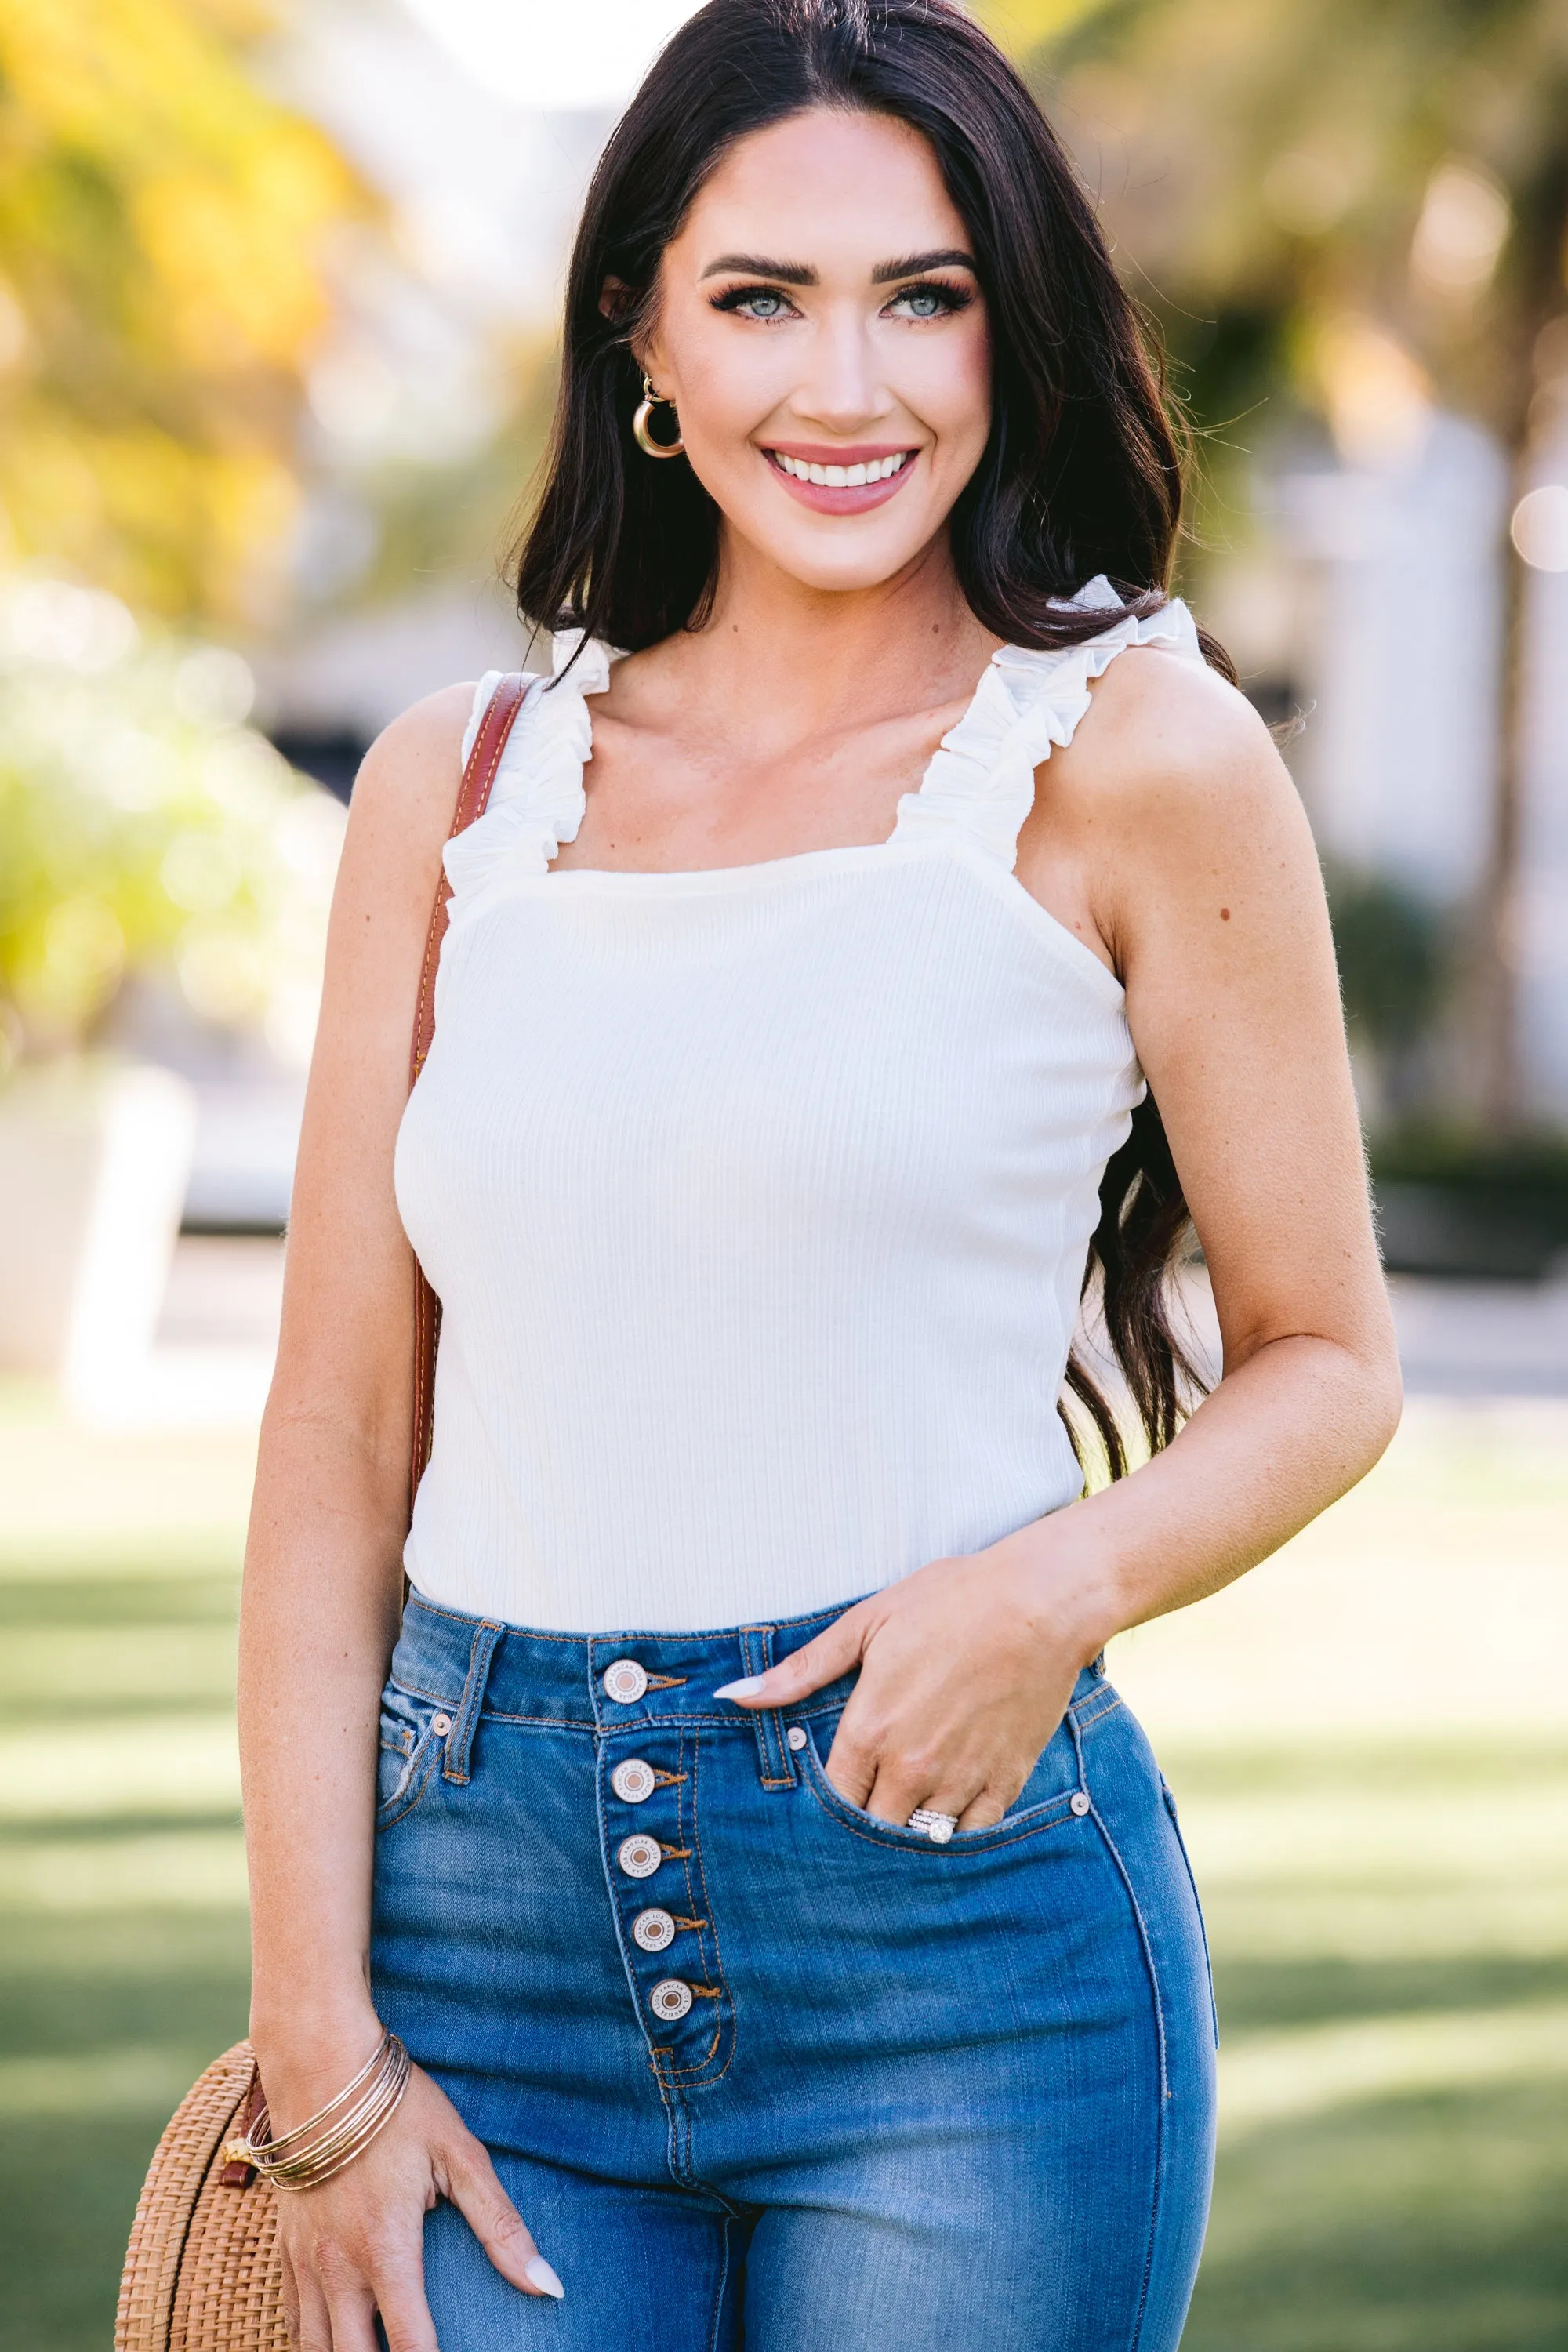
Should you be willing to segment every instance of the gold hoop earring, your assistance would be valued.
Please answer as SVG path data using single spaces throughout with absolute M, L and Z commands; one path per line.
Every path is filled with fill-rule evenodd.
M 645 396 L 636 412 L 632 423 L 632 431 L 637 444 L 648 457 L 658 459 L 673 458 L 683 454 L 683 442 L 679 436 L 671 443 L 661 443 L 655 439 L 649 429 L 651 412 L 656 405 L 668 405 L 675 411 L 675 403 L 656 393 L 646 372 L 642 378 Z

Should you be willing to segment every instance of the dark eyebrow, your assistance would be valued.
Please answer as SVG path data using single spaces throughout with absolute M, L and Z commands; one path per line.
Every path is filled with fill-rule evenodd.
M 729 253 L 719 257 L 700 274 L 702 280 L 718 274 L 744 274 L 772 279 L 790 285 L 805 287 L 818 284 L 817 273 L 806 265 L 781 262 L 764 257 Z
M 871 283 L 880 285 L 897 281 L 942 268 L 961 267 L 974 272 L 975 267 L 972 256 L 960 249 L 940 249 L 912 255 L 877 267 L 871 273 Z
M 784 262 L 757 255 L 730 254 L 719 257 L 700 274 L 702 280 L 719 274 L 749 275 L 793 286 L 808 287 L 820 283 L 817 273 L 807 265 Z M 873 285 L 889 284 L 941 268 L 961 267 L 974 272 L 973 257 L 957 248 L 920 253 L 877 266 L 870 274 Z

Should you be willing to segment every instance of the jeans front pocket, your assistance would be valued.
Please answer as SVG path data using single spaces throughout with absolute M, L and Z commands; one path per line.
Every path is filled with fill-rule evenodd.
M 847 1828 L 879 1843 L 926 1853 L 952 1855 L 982 1852 L 1077 1818 L 1072 1798 L 1080 1786 L 1077 1748 L 1066 1717 L 1037 1759 L 1022 1790 L 1001 1820 L 983 1829 L 956 1832 L 944 1844 L 935 1844 L 926 1832 L 875 1816 L 849 1802 L 828 1779 L 825 1765 L 842 1711 L 805 1717 L 806 1744 L 797 1756 L 807 1786 L 822 1809 Z
M 379 1832 L 405 1817 L 423 1796 L 451 1723 L 448 1716 L 437 1702 L 389 1681 L 383 1691 L 381 1702 L 375 1825 Z

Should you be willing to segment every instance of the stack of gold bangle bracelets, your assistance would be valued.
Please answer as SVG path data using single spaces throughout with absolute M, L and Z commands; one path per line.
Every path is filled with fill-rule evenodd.
M 388 2032 L 371 2059 L 342 2092 L 295 2128 L 275 2140 L 270 2137 L 269 2116 L 263 2103 L 247 2134 L 230 2140 L 223 2149 L 223 2161 L 246 2164 L 280 2190 L 305 2190 L 322 2184 L 363 2153 L 388 2122 L 404 2095 L 412 2065 L 406 2048 L 397 2036 Z

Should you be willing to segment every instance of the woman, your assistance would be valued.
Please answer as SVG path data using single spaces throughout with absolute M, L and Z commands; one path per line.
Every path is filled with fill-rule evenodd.
M 518 575 L 530 623 L 563 622 L 552 680 L 531 683 L 482 819 L 453 840 L 434 1049 L 404 1112 L 406 1038 L 457 775 L 495 681 L 436 696 L 387 730 L 356 787 L 295 1198 L 283 1341 L 265 1433 L 247 1585 L 242 1705 L 256 1928 L 253 2031 L 276 2131 L 357 2154 L 279 2205 L 297 2342 L 310 2352 L 454 2352 L 546 2343 L 579 2352 L 892 2352 L 1173 2347 L 1192 2287 L 1209 2190 L 1214 2032 L 1201 1927 L 1166 1790 L 1101 1662 L 1110 1637 L 1236 1578 L 1366 1472 L 1394 1427 L 1398 1395 L 1312 844 L 1269 737 L 1164 591 L 1180 501 L 1172 431 L 1091 210 L 1012 69 L 945 0 L 713 0 L 666 48 L 601 161 L 574 253 L 557 438 Z M 1087 1497 L 1058 1402 L 1088 1255 L 1154 1459 Z M 1224 1379 L 1176 1435 L 1185 1371 L 1160 1300 L 1190 1202 L 1224 1331 Z M 445 1306 L 431 1457 L 403 1553 L 410 1413 L 410 1242 Z M 416 2063 L 399 2100 L 394 2030 Z

